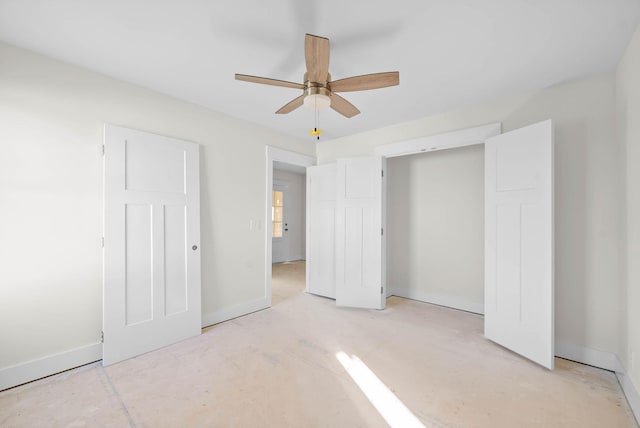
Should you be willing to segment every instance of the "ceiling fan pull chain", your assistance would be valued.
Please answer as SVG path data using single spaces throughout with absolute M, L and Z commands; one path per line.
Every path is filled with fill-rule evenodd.
M 317 108 L 317 104 L 315 104 L 314 107 L 314 116 L 315 126 L 312 135 L 316 136 L 316 137 L 319 142 L 319 136 L 321 132 L 319 128 L 319 109 Z

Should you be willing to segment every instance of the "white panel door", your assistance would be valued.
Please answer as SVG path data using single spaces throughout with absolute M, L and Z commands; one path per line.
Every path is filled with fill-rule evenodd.
M 323 165 L 308 167 L 306 177 L 307 200 L 306 219 L 307 224 L 306 239 L 307 246 L 306 257 L 306 291 L 318 295 L 331 298 L 336 298 L 335 277 L 335 219 L 336 197 L 336 164 Z
M 201 303 L 199 231 L 199 153 L 197 144 L 114 126 L 106 125 L 104 139 L 104 252 L 103 319 L 104 338 L 103 349 L 103 365 L 107 365 L 201 334 Z
M 550 120 L 487 139 L 485 145 L 485 337 L 549 369 L 554 368 L 554 288 L 553 231 L 553 133 L 552 124 Z
M 290 208 L 290 199 L 287 185 L 277 184 L 273 184 L 272 205 L 272 263 L 278 263 L 285 262 L 290 260 L 290 249 L 288 227 L 288 220 Z
M 384 309 L 386 301 L 383 284 L 382 235 L 382 159 L 378 157 L 367 157 L 363 158 L 337 159 L 336 188 L 336 305 L 366 308 Z

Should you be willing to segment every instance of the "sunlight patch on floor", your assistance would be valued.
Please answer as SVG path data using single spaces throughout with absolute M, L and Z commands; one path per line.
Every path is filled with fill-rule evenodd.
M 421 422 L 358 357 L 354 356 L 350 357 L 343 351 L 336 353 L 336 357 L 340 363 L 376 409 L 391 427 L 425 427 Z

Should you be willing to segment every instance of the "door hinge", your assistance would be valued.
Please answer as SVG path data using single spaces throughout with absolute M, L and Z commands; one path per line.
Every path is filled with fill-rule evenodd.
M 104 331 L 101 331 L 101 343 L 104 343 Z
M 384 177 L 384 170 L 381 170 L 381 174 L 382 172 L 381 176 Z
M 102 148 L 102 154 L 104 157 L 105 151 L 105 146 L 103 143 Z
M 384 233 L 383 228 L 381 228 L 381 235 L 385 234 Z
M 383 287 L 382 285 L 381 288 L 381 294 L 384 294 Z
M 101 245 L 103 249 L 104 247 L 104 237 L 102 237 L 101 240 Z

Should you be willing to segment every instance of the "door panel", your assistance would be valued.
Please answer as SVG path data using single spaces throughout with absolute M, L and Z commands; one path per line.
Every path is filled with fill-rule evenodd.
M 126 218 L 125 223 L 125 243 L 126 247 L 125 256 L 125 268 L 126 274 L 125 279 L 126 297 L 125 301 L 126 309 L 126 326 L 150 320 L 152 316 L 152 298 L 153 292 L 152 267 L 152 218 L 150 205 L 133 205 L 125 205 Z
M 186 208 L 183 206 L 170 206 L 164 206 L 165 262 L 165 280 L 166 284 L 165 293 L 165 313 L 168 315 L 178 314 L 187 310 L 187 274 L 186 269 L 188 254 L 188 244 L 186 238 L 185 228 L 186 220 Z
M 126 173 L 126 190 L 135 190 L 149 192 L 178 193 L 182 194 L 186 193 L 185 152 L 179 147 L 162 146 L 158 148 L 151 137 L 142 139 L 128 139 L 125 144 L 125 154 L 127 161 L 125 165 Z
M 383 309 L 386 301 L 383 288 L 382 243 L 382 160 L 378 157 L 367 158 L 337 159 L 336 189 L 336 303 L 341 306 Z
M 554 366 L 553 200 L 553 134 L 551 121 L 546 121 L 488 139 L 485 145 L 485 336 L 490 339 L 550 369 Z
M 191 143 L 110 125 L 105 125 L 104 187 L 104 274 L 103 325 L 104 331 L 103 364 L 108 365 L 176 342 L 201 333 L 199 222 L 199 199 L 198 144 Z
M 330 298 L 336 298 L 335 279 L 335 214 L 336 192 L 336 164 L 325 165 L 308 167 L 306 176 L 307 184 L 307 207 L 306 211 L 307 231 L 306 235 L 307 239 L 306 280 L 307 287 L 306 292 Z

